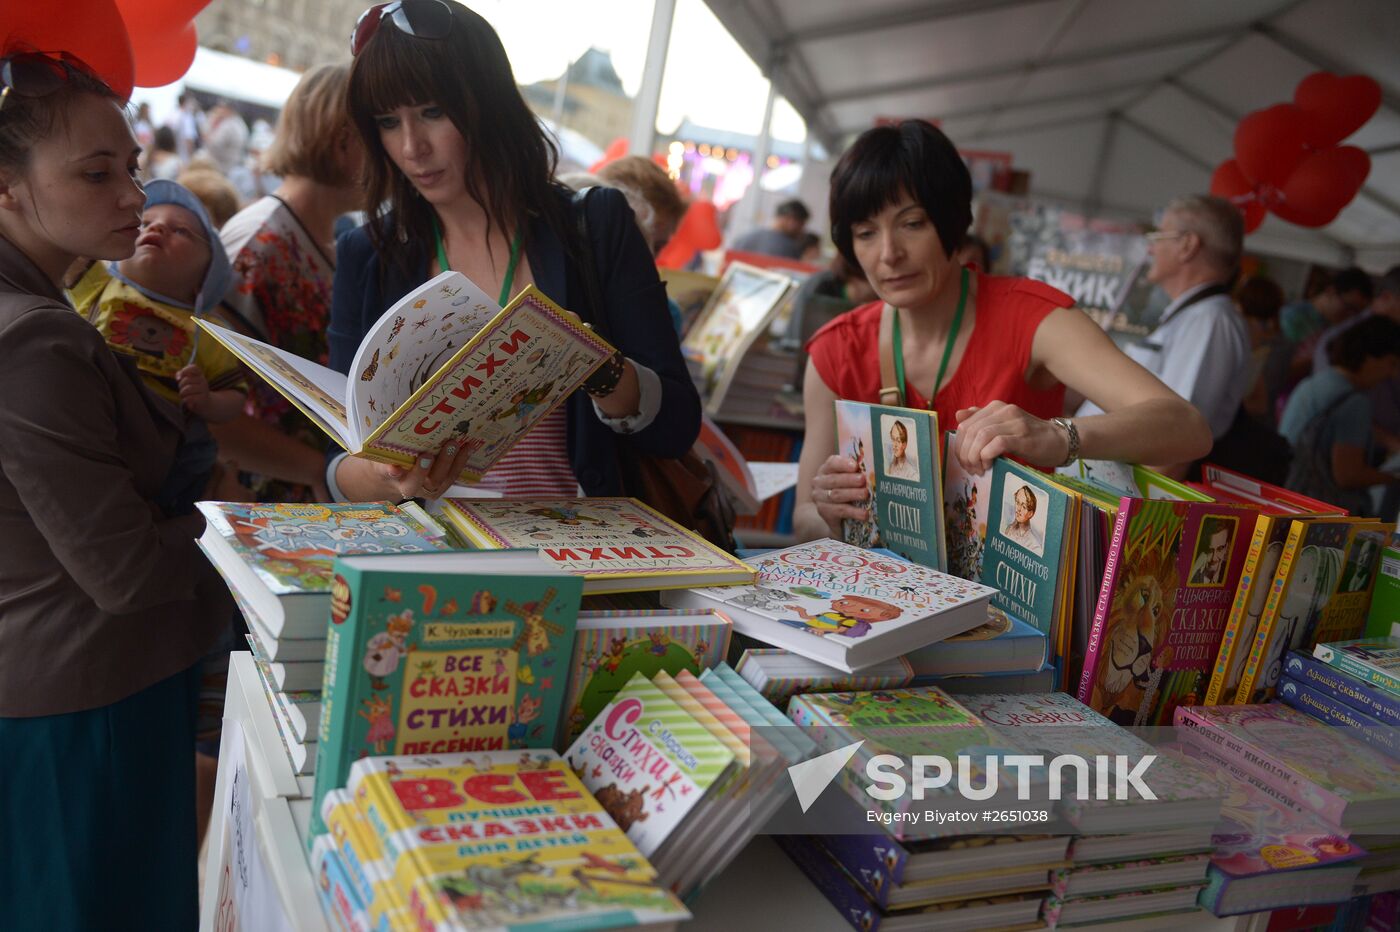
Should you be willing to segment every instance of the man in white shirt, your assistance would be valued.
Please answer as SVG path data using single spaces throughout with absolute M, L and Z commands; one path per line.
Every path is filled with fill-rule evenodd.
M 1250 343 L 1246 325 L 1230 297 L 1242 251 L 1243 223 L 1241 212 L 1227 201 L 1212 196 L 1194 195 L 1175 199 L 1166 207 L 1159 230 L 1148 234 L 1151 263 L 1146 276 L 1172 299 L 1155 330 L 1140 344 L 1128 348 L 1126 352 L 1203 413 L 1217 441 L 1228 431 L 1248 387 Z M 1156 465 L 1157 469 L 1179 478 L 1185 474 L 1190 463 Z M 1078 411 L 1079 416 L 1101 412 L 1088 401 Z

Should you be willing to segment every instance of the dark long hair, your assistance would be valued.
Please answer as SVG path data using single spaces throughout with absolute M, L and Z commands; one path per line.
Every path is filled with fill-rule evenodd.
M 518 226 L 528 248 L 528 218 L 539 216 L 563 236 L 568 221 L 552 180 L 558 158 L 557 149 L 519 93 L 508 58 L 496 32 L 485 19 L 463 5 L 447 0 L 454 14 L 449 36 L 440 40 L 413 38 L 385 22 L 356 58 L 351 70 L 348 91 L 350 117 L 368 148 L 365 211 L 370 218 L 368 233 L 382 261 L 396 263 L 404 273 L 411 274 L 412 245 L 432 241 L 433 209 L 392 162 L 381 141 L 375 117 L 399 107 L 432 103 L 440 106 L 466 141 L 468 156 L 465 182 L 468 193 L 486 209 L 488 238 L 494 226 L 508 234 Z

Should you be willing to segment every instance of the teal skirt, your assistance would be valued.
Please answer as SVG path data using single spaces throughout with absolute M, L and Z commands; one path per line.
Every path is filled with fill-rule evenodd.
M 81 712 L 32 718 L 0 718 L 0 929 L 16 932 L 59 930 L 194 930 L 198 923 L 194 761 L 194 710 L 199 682 L 198 667 L 171 677 L 115 704 Z

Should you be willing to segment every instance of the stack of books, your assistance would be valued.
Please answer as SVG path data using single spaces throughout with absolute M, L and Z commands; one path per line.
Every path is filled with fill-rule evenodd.
M 1392 758 L 1400 758 L 1400 687 L 1393 692 L 1371 680 L 1369 676 L 1400 684 L 1400 679 L 1386 674 L 1386 651 L 1393 656 L 1388 660 L 1392 666 L 1400 666 L 1400 638 L 1387 638 L 1338 642 L 1319 645 L 1313 658 L 1293 650 L 1285 659 L 1283 676 L 1279 682 L 1279 696 L 1282 702 L 1319 720 L 1347 730 L 1348 734 L 1365 742 Z M 1350 669 L 1368 671 L 1367 679 L 1349 672 L 1342 664 L 1348 664 Z M 1318 656 L 1327 656 L 1328 662 L 1321 661 Z
M 906 657 L 913 674 L 912 685 L 938 685 L 951 692 L 964 694 L 985 693 L 1037 693 L 1054 690 L 1056 679 L 1047 635 L 1033 626 L 994 607 L 989 609 L 986 621 L 976 627 L 938 643 L 911 651 Z
M 909 661 L 901 656 L 862 668 L 858 673 L 847 673 L 789 651 L 775 648 L 752 648 L 742 653 L 735 671 L 778 708 L 784 708 L 792 696 L 801 693 L 860 691 L 897 688 L 909 685 L 914 676 Z
M 197 504 L 207 523 L 199 546 L 225 579 L 246 621 L 248 640 L 288 755 L 298 775 L 314 772 L 335 557 L 354 553 L 424 553 L 452 549 L 442 530 L 412 502 L 398 507 L 387 502 L 358 504 L 258 504 L 203 501 Z
M 685 670 L 673 677 L 663 671 L 649 678 L 637 671 L 565 753 L 565 760 L 635 845 L 655 865 L 660 883 L 685 897 L 693 894 L 737 854 L 762 824 L 758 814 L 771 813 L 791 791 L 785 772 L 791 756 L 777 752 L 770 742 L 753 742 L 752 724 L 733 705 L 767 703 L 731 672 L 718 666 L 703 680 Z M 720 692 L 710 687 L 723 680 Z
M 635 925 L 669 929 L 690 916 L 679 900 L 657 883 L 654 869 L 552 749 L 522 752 L 504 751 L 422 757 L 369 757 L 354 764 L 348 790 L 325 796 L 320 814 L 331 833 L 313 838 L 314 864 L 330 919 L 342 928 L 413 928 L 423 930 L 507 928 L 610 928 Z

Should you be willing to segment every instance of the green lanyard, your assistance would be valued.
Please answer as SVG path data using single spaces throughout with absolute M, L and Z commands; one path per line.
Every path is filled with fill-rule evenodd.
M 510 291 L 519 260 L 522 240 L 521 234 L 518 229 L 511 242 L 509 260 L 503 281 L 498 303 L 504 307 L 510 298 Z M 437 219 L 433 216 L 433 229 L 437 256 L 442 272 L 451 270 L 445 251 L 444 245 Z
M 931 410 L 934 404 L 934 399 L 941 387 L 962 322 L 969 286 L 969 276 L 968 271 L 965 267 L 961 269 L 959 301 L 954 315 L 932 393 L 928 397 L 928 405 Z M 905 374 L 899 316 L 896 308 L 893 323 L 893 348 L 895 372 L 900 404 L 905 405 Z

